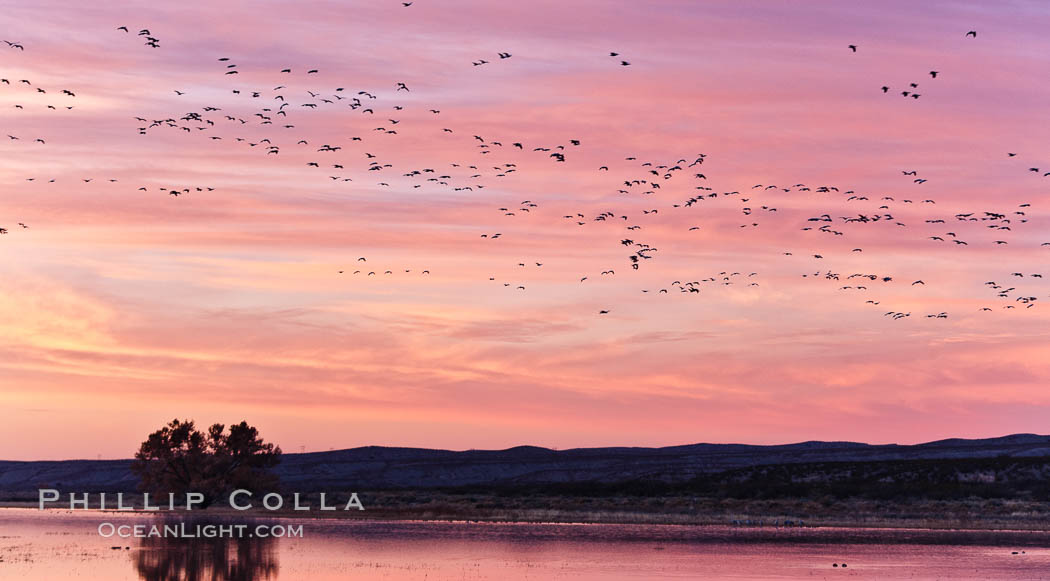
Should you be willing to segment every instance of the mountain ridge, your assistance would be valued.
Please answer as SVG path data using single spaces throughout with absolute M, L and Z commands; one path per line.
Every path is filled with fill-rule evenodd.
M 978 458 L 1050 456 L 1050 436 L 1026 433 L 976 439 L 951 438 L 911 445 L 812 440 L 780 445 L 724 444 L 700 443 L 662 447 L 619 447 L 555 449 L 524 445 L 500 450 L 449 450 L 403 447 L 368 446 L 328 451 L 284 454 L 276 471 L 286 489 L 308 491 L 352 485 L 360 489 L 435 488 L 467 486 L 496 486 L 598 482 L 611 483 L 639 480 L 682 482 L 702 475 L 755 466 L 823 462 L 865 462 Z M 83 491 L 131 491 L 136 485 L 130 470 L 130 459 L 99 460 L 0 461 L 0 493 L 22 493 L 44 487 Z

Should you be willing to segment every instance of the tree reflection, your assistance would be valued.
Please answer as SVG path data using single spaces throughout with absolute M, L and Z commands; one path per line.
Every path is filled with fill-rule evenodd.
M 273 537 L 203 538 L 175 538 L 154 537 L 142 539 L 134 558 L 137 571 L 143 581 L 254 581 L 275 578 L 278 572 L 277 543 Z

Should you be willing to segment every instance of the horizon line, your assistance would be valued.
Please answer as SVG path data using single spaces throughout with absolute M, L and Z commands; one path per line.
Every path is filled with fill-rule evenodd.
M 459 449 L 430 448 L 413 446 L 367 445 L 336 449 L 292 452 L 282 451 L 281 456 L 302 456 L 314 454 L 326 454 L 371 448 L 413 450 L 436 452 L 465 453 L 474 452 L 505 452 L 521 448 L 529 448 L 554 452 L 564 452 L 584 450 L 613 450 L 617 449 L 658 450 L 699 446 L 742 446 L 760 448 L 772 448 L 794 446 L 806 444 L 848 444 L 872 447 L 886 447 L 891 446 L 910 447 L 941 443 L 949 441 L 970 442 L 993 441 L 1026 436 L 1050 439 L 1050 434 L 1039 434 L 1028 432 L 1020 432 L 994 436 L 975 438 L 949 437 L 926 441 L 904 444 L 896 442 L 882 443 L 873 443 L 844 440 L 807 440 L 776 444 L 754 444 L 735 442 L 698 442 L 660 446 L 641 446 L 619 445 L 561 448 L 522 444 L 500 449 L 477 448 Z M 11 460 L 0 458 L 0 462 L 7 463 L 64 462 L 126 462 L 134 460 L 133 456 L 128 458 L 75 458 L 55 459 Z

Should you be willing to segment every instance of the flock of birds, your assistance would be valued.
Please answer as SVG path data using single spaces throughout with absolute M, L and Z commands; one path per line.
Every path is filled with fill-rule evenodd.
M 274 67 L 270 84 L 238 83 L 241 66 L 223 55 L 214 61 L 215 90 L 200 98 L 188 89 L 172 88 L 179 108 L 165 115 L 137 115 L 129 129 L 146 138 L 164 133 L 178 135 L 189 142 L 252 152 L 274 160 L 293 159 L 288 171 L 302 171 L 304 176 L 352 187 L 437 190 L 481 197 L 487 188 L 519 173 L 524 160 L 562 166 L 584 145 L 579 138 L 531 144 L 516 138 L 483 136 L 464 128 L 444 125 L 440 108 L 414 105 L 415 100 L 401 100 L 413 90 L 401 81 L 384 90 L 347 88 L 313 81 L 324 77 L 318 68 Z M 646 236 L 647 228 L 680 228 L 682 237 L 716 228 L 757 229 L 798 219 L 797 229 L 811 245 L 825 245 L 831 250 L 805 255 L 783 247 L 769 251 L 796 263 L 799 276 L 842 292 L 859 294 L 864 306 L 882 308 L 883 316 L 897 321 L 912 317 L 911 310 L 884 305 L 877 291 L 890 286 L 926 287 L 924 280 L 902 281 L 892 272 L 858 272 L 841 269 L 843 255 L 864 253 L 862 246 L 839 252 L 835 240 L 875 231 L 880 237 L 913 239 L 958 248 L 1022 244 L 1015 233 L 1029 222 L 1030 202 L 1011 207 L 976 207 L 964 212 L 937 213 L 933 197 L 874 195 L 832 185 L 756 184 L 742 191 L 708 186 L 707 153 L 698 153 L 661 160 L 628 156 L 593 169 L 601 176 L 609 175 L 609 194 L 645 201 L 647 209 L 558 212 L 566 229 L 601 228 L 618 241 L 623 260 L 577 274 L 579 284 L 618 277 L 617 272 L 638 271 L 662 255 L 656 241 Z M 767 284 L 755 270 L 730 268 L 702 275 L 678 276 L 658 286 L 639 289 L 641 293 L 704 296 L 705 288 L 744 289 Z M 473 153 L 456 163 L 406 166 L 384 152 L 397 137 L 408 133 L 443 142 L 449 149 L 470 147 Z M 1043 273 L 1013 272 L 984 285 L 1002 309 L 1032 309 L 1046 289 L 1040 285 Z M 13 108 L 42 107 L 53 110 L 74 110 L 74 90 L 38 87 L 29 79 L 0 79 L 0 88 L 20 101 Z M 319 111 L 351 117 L 350 134 L 336 134 L 317 142 L 296 130 L 316 122 Z M 338 275 L 381 278 L 397 275 L 430 276 L 429 268 L 367 268 L 367 257 L 360 257 L 354 267 L 337 270 Z M 544 267 L 544 259 L 522 259 L 511 276 L 489 276 L 488 281 L 519 292 L 527 290 L 523 272 Z M 833 210 L 796 218 L 782 207 L 798 196 L 816 197 Z M 176 198 L 216 191 L 212 186 L 140 185 L 137 191 L 158 191 Z M 501 218 L 519 220 L 542 211 L 540 201 L 524 200 L 495 210 Z M 42 147 L 48 145 L 45 136 L 8 134 L 8 142 Z M 473 235 L 489 244 L 507 237 L 498 226 Z M 135 33 L 150 48 L 160 48 L 160 40 L 146 27 Z M 913 169 L 898 170 L 917 188 L 929 181 Z M 900 91 L 902 97 L 919 99 L 917 81 Z M 119 179 L 85 176 L 81 183 L 115 184 Z M 28 183 L 56 183 L 58 177 L 28 176 Z M 948 311 L 915 314 L 930 319 L 947 319 Z M 632 65 L 613 50 L 607 55 L 624 67 Z M 212 101 L 217 91 L 226 91 L 228 98 L 220 103 Z M 506 61 L 514 55 L 500 51 L 494 61 Z M 25 51 L 21 43 L 4 41 L 9 48 Z M 132 36 L 134 29 L 121 25 L 116 31 Z M 474 68 L 491 63 L 482 57 L 471 63 Z M 597 315 L 610 315 L 614 308 L 601 308 Z M 1027 170 L 1048 177 L 1036 166 Z M 942 73 L 930 70 L 931 80 Z M 976 30 L 964 36 L 976 39 Z M 847 46 L 855 54 L 858 45 Z

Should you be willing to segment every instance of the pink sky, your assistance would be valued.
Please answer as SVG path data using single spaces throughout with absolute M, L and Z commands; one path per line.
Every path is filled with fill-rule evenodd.
M 128 457 L 147 433 L 173 417 L 228 423 L 246 419 L 290 452 L 376 444 L 466 449 L 530 444 L 555 447 L 723 442 L 776 443 L 813 439 L 900 442 L 1048 431 L 1050 411 L 1050 246 L 1046 201 L 1050 186 L 1050 116 L 1047 112 L 1050 9 L 1038 4 L 784 2 L 413 2 L 178 2 L 6 2 L 0 35 L 26 49 L 0 48 L 0 156 L 0 326 L 0 459 Z M 204 130 L 157 127 L 139 136 L 140 121 L 182 117 L 192 111 L 216 122 Z M 640 164 L 671 165 L 704 152 L 707 161 L 665 180 Z M 700 293 L 680 294 L 672 284 L 719 276 L 740 271 L 731 286 L 702 282 Z M 660 249 L 632 271 L 624 238 Z M 959 222 L 955 213 L 1008 214 L 1010 231 L 1001 221 Z M 841 236 L 801 230 L 827 212 Z M 894 221 L 846 225 L 840 217 L 888 213 Z M 639 185 L 621 195 L 624 179 L 663 182 L 652 195 Z M 565 164 L 533 148 L 565 145 Z M 687 209 L 672 206 L 711 191 L 721 194 Z M 892 283 L 845 278 L 852 272 L 894 277 Z M 143 46 L 142 27 L 160 40 L 160 49 Z M 986 281 L 1017 289 L 1000 299 Z M 921 99 L 901 97 L 914 81 Z M 160 188 L 192 189 L 177 199 Z M 629 218 L 593 221 L 604 211 Z M 1040 298 L 1029 310 L 1016 296 Z M 266 156 L 263 138 L 281 149 Z

